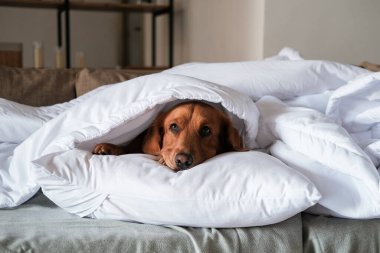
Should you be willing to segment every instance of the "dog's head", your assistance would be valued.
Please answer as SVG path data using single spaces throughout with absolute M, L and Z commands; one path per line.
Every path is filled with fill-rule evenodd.
M 231 151 L 244 151 L 242 140 L 237 131 L 233 126 L 229 118 L 221 111 L 207 104 L 200 102 L 185 102 L 162 114 L 157 118 L 149 129 L 144 141 L 143 148 L 144 153 L 160 156 L 160 162 L 166 165 L 174 171 L 188 169 L 220 153 Z

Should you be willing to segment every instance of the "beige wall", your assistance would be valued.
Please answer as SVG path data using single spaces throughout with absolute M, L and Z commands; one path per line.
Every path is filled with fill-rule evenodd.
M 312 59 L 326 59 L 348 63 L 357 64 L 364 60 L 376 62 L 380 62 L 380 34 L 379 30 L 380 18 L 380 1 L 376 0 L 321 0 L 317 1 L 313 0 L 289 0 L 285 1 L 277 0 L 266 0 L 265 12 L 264 55 L 269 56 L 275 54 L 284 46 L 289 46 L 295 48 L 301 52 L 305 58 Z
M 219 62 L 224 61 L 251 60 L 260 59 L 262 56 L 262 32 L 264 8 L 264 0 L 181 0 L 176 0 L 175 17 L 176 22 L 175 31 L 175 39 L 176 43 L 175 52 L 175 64 L 193 61 Z
M 379 31 L 380 17 L 380 1 L 376 0 L 321 0 L 317 1 L 311 0 L 216 0 L 177 0 L 176 5 L 176 43 L 181 46 L 176 48 L 176 63 L 192 61 L 228 61 L 261 59 L 275 54 L 284 46 L 292 47 L 300 51 L 306 59 L 327 59 L 347 63 L 358 64 L 365 60 L 380 63 L 380 35 Z
M 176 8 L 182 8 L 182 12 L 179 12 L 178 18 L 183 25 L 179 32 L 179 36 L 181 39 L 182 48 L 178 50 L 177 61 L 181 62 L 190 61 L 214 61 L 218 62 L 223 61 L 252 60 L 262 58 L 262 29 L 263 1 L 259 0 L 192 0 L 190 1 L 182 1 L 180 6 Z
M 76 52 L 84 52 L 87 65 L 93 67 L 114 67 L 121 64 L 122 32 L 122 18 L 120 14 L 101 12 L 71 11 L 71 25 L 72 31 L 71 36 L 72 52 L 71 56 L 72 60 L 72 66 L 75 66 L 75 58 Z M 57 15 L 55 10 L 51 9 L 15 8 L 13 7 L 0 7 L 0 42 L 23 42 L 23 59 L 24 67 L 33 67 L 33 41 L 40 41 L 43 43 L 45 56 L 45 67 L 55 67 L 55 51 L 57 43 Z M 90 0 L 99 2 L 101 0 Z

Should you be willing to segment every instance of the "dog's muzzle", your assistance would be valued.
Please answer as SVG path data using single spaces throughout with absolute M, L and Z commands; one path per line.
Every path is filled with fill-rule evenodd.
M 187 153 L 178 153 L 175 157 L 175 161 L 176 165 L 179 170 L 184 170 L 188 169 L 192 166 L 193 162 L 193 158 L 191 154 Z

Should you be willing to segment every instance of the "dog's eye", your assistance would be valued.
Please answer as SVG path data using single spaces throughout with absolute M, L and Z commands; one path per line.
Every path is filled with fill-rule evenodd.
M 200 130 L 199 134 L 200 134 L 201 137 L 205 137 L 210 135 L 211 133 L 211 129 L 207 126 L 203 126 Z
M 173 123 L 169 126 L 170 131 L 173 133 L 178 133 L 179 132 L 179 128 L 177 124 Z

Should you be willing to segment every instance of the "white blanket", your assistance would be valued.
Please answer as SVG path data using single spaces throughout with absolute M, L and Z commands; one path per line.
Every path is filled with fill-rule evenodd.
M 379 175 L 376 168 L 380 162 L 380 73 L 372 73 L 356 67 L 325 61 L 308 61 L 301 59 L 295 51 L 287 49 L 268 61 L 211 64 L 197 63 L 182 65 L 161 73 L 142 77 L 119 84 L 104 86 L 68 103 L 47 107 L 35 108 L 0 99 L 0 185 L 0 208 L 18 206 L 30 198 L 40 188 L 34 160 L 54 154 L 76 149 L 90 151 L 96 143 L 107 142 L 118 144 L 128 142 L 149 126 L 160 111 L 172 106 L 182 100 L 200 100 L 219 105 L 228 113 L 243 137 L 246 147 L 250 149 L 265 148 L 278 158 L 313 182 L 322 194 L 319 205 L 310 208 L 310 212 L 329 214 L 341 217 L 362 218 L 380 217 Z M 348 196 L 358 190 L 360 194 Z M 339 190 L 333 185 L 338 182 Z
M 1 99 L 4 111 L 1 129 L 2 134 L 1 141 L 4 148 L 1 173 L 0 207 L 11 207 L 19 205 L 35 194 L 39 187 L 34 176 L 31 161 L 48 154 L 75 148 L 79 148 L 90 151 L 97 143 L 106 142 L 121 144 L 130 141 L 149 126 L 160 111 L 173 105 L 179 101 L 186 100 L 201 100 L 211 103 L 220 104 L 229 113 L 231 118 L 243 137 L 246 147 L 251 149 L 256 147 L 255 141 L 258 125 L 258 112 L 256 107 L 249 97 L 238 93 L 230 89 L 192 78 L 167 74 L 156 74 L 139 78 L 123 83 L 101 88 L 68 103 L 44 108 L 34 108 Z M 35 130 L 35 132 L 23 142 L 21 137 L 26 137 Z M 21 143 L 13 150 L 16 143 Z

